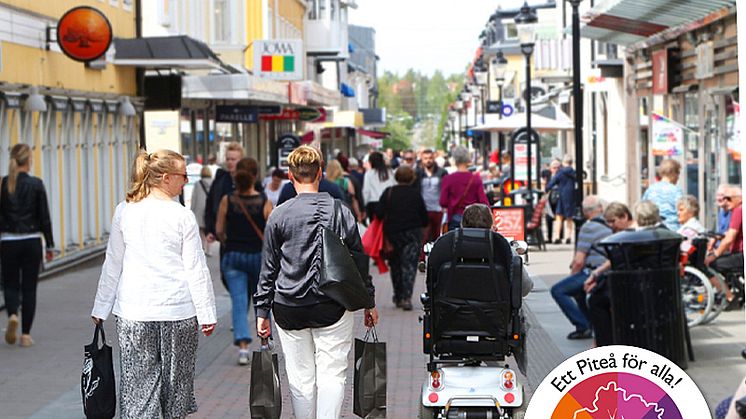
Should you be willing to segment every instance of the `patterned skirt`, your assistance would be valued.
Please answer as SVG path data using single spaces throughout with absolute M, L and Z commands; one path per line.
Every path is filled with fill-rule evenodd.
M 120 417 L 124 419 L 134 418 L 163 419 L 183 418 L 197 410 L 194 395 L 194 376 L 198 335 L 198 327 L 196 317 L 178 321 L 134 321 L 116 317 L 116 326 L 120 350 L 120 381 L 118 386 L 120 394 Z

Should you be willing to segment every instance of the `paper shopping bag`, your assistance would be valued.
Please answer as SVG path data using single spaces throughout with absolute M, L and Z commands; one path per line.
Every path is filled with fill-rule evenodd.
M 250 401 L 250 417 L 253 419 L 280 419 L 282 408 L 282 401 L 277 354 L 273 353 L 268 344 L 266 339 L 262 339 L 262 349 L 259 351 L 254 351 L 252 355 L 249 395 Z
M 386 403 L 387 371 L 386 346 L 385 342 L 379 342 L 374 328 L 368 330 L 363 340 L 355 339 L 354 346 L 354 372 L 353 395 L 353 412 L 363 418 L 386 418 Z

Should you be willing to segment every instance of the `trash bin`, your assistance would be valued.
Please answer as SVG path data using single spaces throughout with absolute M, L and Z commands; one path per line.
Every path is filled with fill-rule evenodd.
M 639 347 L 653 351 L 669 359 L 683 369 L 687 368 L 685 333 L 686 324 L 682 304 L 679 272 L 679 247 L 683 237 L 663 227 L 657 227 L 643 230 L 621 232 L 608 237 L 598 244 L 605 252 L 612 265 L 607 278 L 610 293 L 613 336 L 614 343 Z

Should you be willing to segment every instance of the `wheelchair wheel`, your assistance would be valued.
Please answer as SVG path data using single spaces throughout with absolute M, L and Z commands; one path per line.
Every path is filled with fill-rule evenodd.
M 681 280 L 681 291 L 684 309 L 688 326 L 691 327 L 702 324 L 713 307 L 714 295 L 713 289 L 708 277 L 703 273 L 697 269 L 691 266 L 686 266 L 684 276 Z
M 714 299 L 712 308 L 701 324 L 708 324 L 720 315 L 720 314 L 728 304 L 726 297 L 725 291 L 728 287 L 722 275 L 712 270 L 706 273 L 713 275 L 719 286 L 713 288 L 713 293 Z

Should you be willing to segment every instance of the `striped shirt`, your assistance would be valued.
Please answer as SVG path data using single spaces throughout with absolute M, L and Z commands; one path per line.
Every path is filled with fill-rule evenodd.
M 586 222 L 582 226 L 579 232 L 576 251 L 586 253 L 585 264 L 595 268 L 602 264 L 606 261 L 606 257 L 595 249 L 592 248 L 592 245 L 597 243 L 608 236 L 612 234 L 612 230 L 606 224 L 600 216 Z

